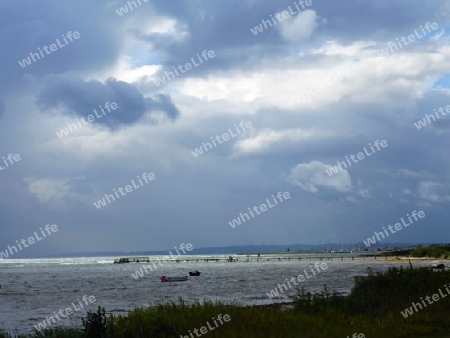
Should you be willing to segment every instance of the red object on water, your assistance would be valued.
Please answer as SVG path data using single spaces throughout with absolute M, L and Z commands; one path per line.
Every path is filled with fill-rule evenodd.
M 162 276 L 161 278 L 161 282 L 165 282 L 167 278 L 165 277 L 167 276 Z

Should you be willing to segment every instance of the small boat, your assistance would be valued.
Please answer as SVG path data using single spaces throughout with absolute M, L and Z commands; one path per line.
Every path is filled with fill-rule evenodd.
M 190 272 L 189 271 L 189 276 L 200 276 L 201 272 L 200 273 L 197 269 L 196 271 Z
M 161 278 L 161 282 L 174 282 L 187 281 L 189 278 L 189 276 L 174 277 L 170 277 L 162 276 Z
M 438 264 L 431 267 L 432 269 L 436 269 L 440 270 L 445 269 L 445 265 L 441 263 L 442 264 Z

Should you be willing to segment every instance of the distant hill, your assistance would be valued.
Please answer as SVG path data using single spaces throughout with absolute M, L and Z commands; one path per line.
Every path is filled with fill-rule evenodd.
M 188 253 L 191 255 L 234 255 L 238 253 L 259 252 L 263 253 L 270 252 L 284 252 L 287 247 L 289 247 L 291 251 L 318 251 L 318 245 L 294 245 L 290 246 L 278 245 L 244 245 L 242 246 L 216 247 L 210 247 L 194 249 Z M 71 253 L 55 255 L 50 255 L 40 256 L 43 258 L 60 258 L 77 257 L 120 256 L 126 257 L 127 256 L 140 256 L 163 255 L 168 255 L 170 248 L 169 250 L 147 251 L 136 251 L 132 252 L 114 251 L 101 252 L 79 253 Z M 175 249 L 172 249 L 172 254 L 176 255 Z M 181 255 L 183 253 L 179 251 Z
M 222 247 L 208 247 L 195 249 L 188 253 L 191 255 L 234 255 L 240 253 L 269 253 L 284 252 L 288 246 L 292 252 L 302 251 L 300 252 L 316 252 L 327 249 L 336 251 L 343 250 L 363 250 L 366 246 L 361 243 L 352 244 L 332 243 L 319 245 L 305 244 L 283 245 L 246 245 Z M 129 256 L 140 256 L 163 255 L 167 255 L 170 249 L 169 250 L 147 251 L 131 252 L 115 251 L 95 252 L 73 253 L 45 255 L 31 257 L 27 256 L 13 257 L 18 259 L 23 258 L 60 258 L 79 257 L 120 256 L 124 257 Z M 404 249 L 413 248 L 426 244 L 410 243 L 379 243 L 378 246 L 371 247 L 370 250 L 377 250 L 379 247 L 383 249 Z M 172 248 L 172 255 L 177 253 Z

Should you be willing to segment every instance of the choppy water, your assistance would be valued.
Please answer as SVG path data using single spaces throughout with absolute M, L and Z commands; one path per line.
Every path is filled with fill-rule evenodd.
M 86 314 L 87 309 L 96 309 L 99 304 L 111 313 L 126 313 L 129 309 L 148 306 L 169 301 L 176 301 L 181 297 L 187 301 L 208 300 L 236 301 L 247 304 L 261 304 L 292 300 L 296 292 L 294 288 L 283 292 L 283 296 L 270 300 L 266 293 L 293 276 L 300 274 L 317 260 L 295 259 L 288 261 L 267 260 L 267 256 L 257 262 L 253 260 L 247 263 L 242 255 L 239 262 L 230 263 L 226 262 L 169 262 L 136 281 L 131 274 L 141 267 L 142 263 L 113 264 L 115 257 L 0 260 L 0 327 L 8 330 L 15 329 L 25 332 L 32 330 L 34 325 L 61 309 L 66 309 L 80 297 L 92 295 L 96 297 L 95 303 L 74 314 L 72 320 L 67 319 L 60 324 L 80 326 L 80 318 Z M 320 291 L 326 283 L 330 291 L 348 292 L 354 284 L 354 276 L 367 274 L 368 265 L 375 271 L 385 271 L 389 267 L 400 263 L 368 259 L 342 260 L 335 258 L 331 261 L 325 260 L 329 268 L 302 283 L 310 291 Z M 201 277 L 193 277 L 188 282 L 168 283 L 160 283 L 160 275 L 173 276 L 187 275 L 190 270 L 198 270 L 202 272 Z M 201 256 L 184 256 L 188 258 L 201 258 Z M 156 259 L 163 256 L 152 256 Z

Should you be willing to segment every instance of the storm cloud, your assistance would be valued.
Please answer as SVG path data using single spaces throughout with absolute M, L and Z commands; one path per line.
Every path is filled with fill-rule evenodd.
M 127 1 L 30 1 L 0 3 L 0 42 L 4 48 L 0 69 L 0 158 L 19 153 L 22 160 L 0 171 L 0 250 L 47 224 L 58 224 L 59 231 L 44 246 L 36 245 L 16 256 L 78 252 L 164 250 L 184 242 L 197 248 L 227 245 L 357 242 L 415 209 L 426 211 L 426 219 L 389 239 L 395 242 L 446 242 L 449 197 L 449 117 L 435 111 L 450 104 L 450 42 L 449 38 L 450 0 L 378 2 L 312 0 L 312 5 L 283 19 L 283 12 L 294 8 L 294 1 L 254 0 L 209 1 L 203 0 L 148 1 L 121 16 L 117 12 Z M 291 197 L 288 202 L 234 229 L 227 224 L 235 215 L 279 192 L 289 191 Z M 144 173 L 155 173 L 156 180 L 97 210 L 93 204 L 106 195 L 142 177 Z M 108 102 L 116 102 L 119 108 L 60 139 L 56 133 Z M 216 56 L 158 87 L 154 81 L 205 51 L 214 51 Z M 70 32 L 79 31 L 80 38 L 24 67 L 19 66 L 21 61 Z M 356 162 L 357 154 L 377 141 L 386 140 L 389 146 Z M 331 177 L 327 170 L 342 161 L 347 166 Z M 238 131 L 241 121 L 251 121 L 252 130 Z M 254 35 L 255 27 L 273 19 L 260 33 Z M 200 156 L 192 156 L 199 147 L 207 150 Z M 219 143 L 230 132 L 237 135 Z M 417 129 L 418 120 L 427 125 Z
M 122 124 L 127 125 L 135 123 L 146 114 L 158 111 L 165 113 L 169 119 L 175 119 L 181 114 L 172 101 L 169 95 L 159 94 L 153 98 L 149 97 L 145 97 L 131 84 L 111 78 L 107 80 L 104 84 L 98 81 L 92 81 L 86 82 L 81 79 L 64 76 L 51 76 L 45 80 L 42 91 L 37 98 L 37 104 L 40 108 L 42 112 L 55 108 L 61 108 L 69 114 L 73 113 L 79 116 L 84 116 L 91 113 L 95 109 L 99 110 L 105 102 L 115 102 L 120 107 L 113 113 L 108 115 L 107 119 L 97 119 L 98 123 L 102 123 L 112 128 L 119 126 Z

